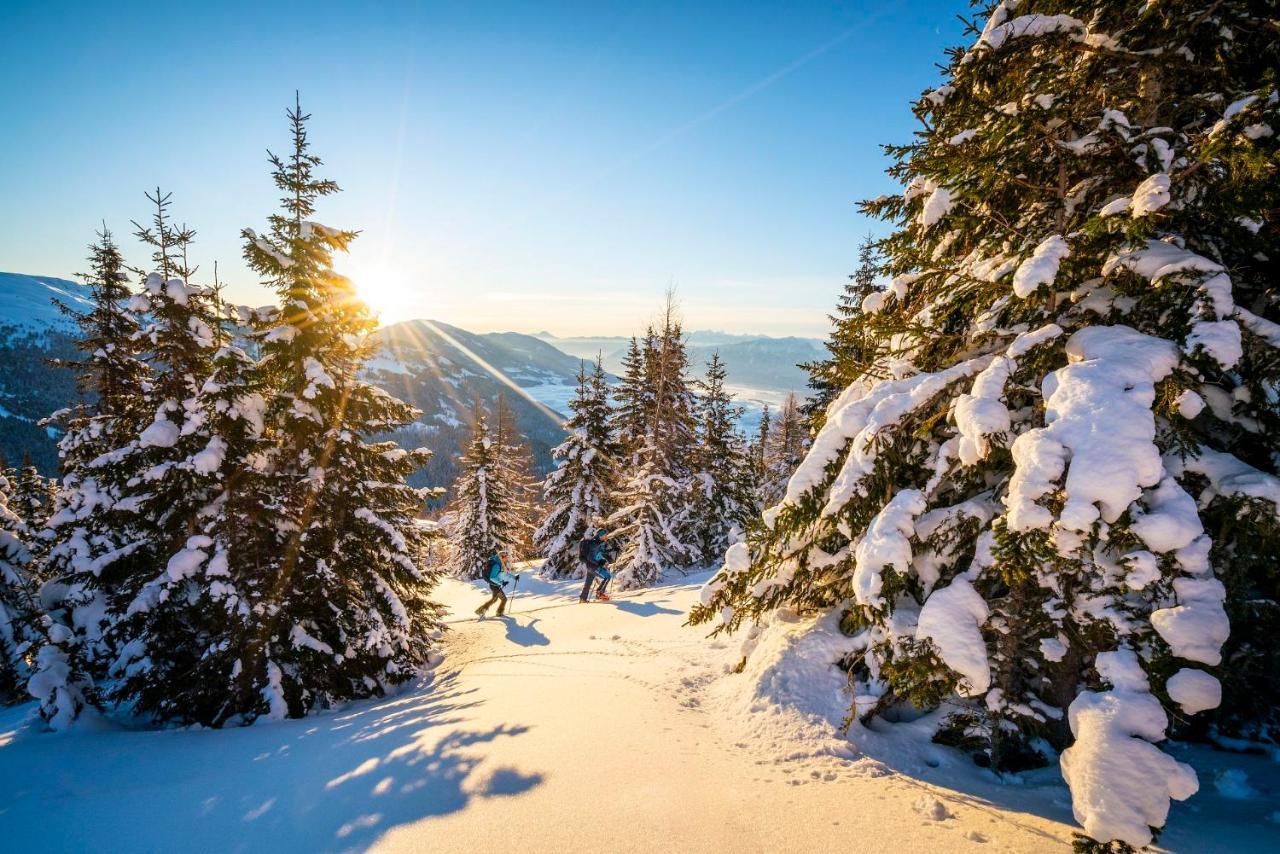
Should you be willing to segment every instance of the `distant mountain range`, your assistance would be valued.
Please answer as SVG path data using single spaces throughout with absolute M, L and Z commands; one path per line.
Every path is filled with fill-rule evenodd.
M 552 466 L 551 451 L 565 436 L 561 425 L 575 390 L 580 361 L 603 353 L 606 370 L 617 374 L 630 339 L 619 337 L 562 337 L 505 332 L 476 334 L 438 321 L 413 320 L 380 329 L 381 349 L 364 371 L 370 381 L 423 410 L 423 417 L 392 437 L 405 446 L 427 446 L 437 453 L 427 468 L 414 479 L 420 485 L 449 485 L 457 474 L 457 459 L 470 427 L 475 401 L 491 407 L 501 393 L 508 398 L 519 428 L 529 440 L 539 474 Z M 60 278 L 0 273 L 0 412 L 0 452 L 15 463 L 26 450 L 41 469 L 52 474 L 58 466 L 54 440 L 37 422 L 52 412 L 78 400 L 71 373 L 48 364 L 49 358 L 76 359 L 71 320 L 55 309 L 54 298 L 76 307 L 87 306 L 88 288 Z M 804 394 L 808 375 L 796 365 L 822 356 L 822 343 L 814 339 L 769 337 L 698 331 L 688 335 L 692 374 L 700 374 L 712 352 L 718 352 L 726 364 L 731 389 L 747 407 L 742 429 L 755 430 L 762 405 L 775 406 L 790 391 Z
M 420 477 L 423 483 L 439 485 L 451 484 L 457 472 L 457 458 L 469 432 L 476 400 L 491 408 L 500 394 L 507 398 L 519 428 L 531 446 L 536 470 L 543 474 L 552 468 L 551 451 L 565 436 L 561 423 L 575 389 L 580 360 L 533 336 L 514 333 L 473 333 L 438 321 L 416 320 L 395 324 L 378 331 L 383 343 L 379 354 L 365 367 L 368 378 L 390 393 L 417 406 L 424 414 L 420 420 L 393 437 L 405 446 L 425 445 L 437 453 Z
M 823 342 L 817 339 L 794 337 L 777 338 L 710 331 L 694 331 L 687 335 L 691 372 L 694 376 L 701 374 L 713 353 L 718 353 L 726 366 L 729 388 L 748 409 L 748 416 L 744 420 L 744 429 L 754 429 L 759 410 L 765 403 L 775 408 L 791 391 L 803 397 L 808 393 L 808 373 L 798 365 L 822 358 L 826 352 Z M 605 369 L 615 373 L 620 372 L 630 339 L 625 337 L 558 337 L 546 332 L 534 336 L 574 356 L 594 360 L 598 354 L 602 355 Z

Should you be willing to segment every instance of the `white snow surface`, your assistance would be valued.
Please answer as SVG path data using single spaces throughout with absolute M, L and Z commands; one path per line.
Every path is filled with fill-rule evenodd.
M 171 447 L 176 444 L 180 434 L 180 427 L 160 414 L 153 423 L 143 430 L 140 436 L 140 444 L 144 447 L 150 446 L 155 447 Z
M 851 701 L 846 674 L 831 664 L 857 645 L 837 630 L 835 612 L 816 618 L 781 610 L 757 636 L 707 640 L 702 629 L 682 625 L 707 573 L 604 603 L 577 605 L 578 582 L 545 582 L 525 567 L 508 619 L 476 621 L 470 613 L 486 595 L 478 586 L 447 579 L 436 591 L 451 613 L 443 664 L 398 694 L 294 721 L 264 722 L 246 729 L 147 731 L 88 716 L 67 733 L 45 733 L 35 724 L 35 703 L 0 710 L 0 772 L 9 783 L 0 813 L 0 834 L 13 850 L 212 851 L 466 851 L 753 852 L 849 850 L 903 854 L 966 850 L 1069 852 L 1072 831 L 1068 792 L 1054 767 L 998 779 L 959 753 L 929 742 L 938 715 L 838 732 Z M 1210 786 L 1188 805 L 1177 804 L 1161 845 L 1174 852 L 1265 850 L 1275 833 L 1270 799 L 1237 800 Z M 1280 775 L 1272 759 L 1173 746 L 1178 758 L 1196 765 L 1202 779 L 1244 779 L 1260 791 L 1275 791 Z M 742 657 L 744 639 L 752 649 L 743 673 L 728 672 Z M 289 633 L 297 644 L 314 648 L 304 626 Z
M 906 489 L 896 494 L 871 521 L 866 532 L 855 549 L 855 565 L 853 580 L 855 594 L 860 604 L 876 607 L 883 605 L 881 592 L 883 583 L 882 572 L 887 567 L 891 567 L 901 575 L 908 575 L 911 566 L 912 550 L 909 540 L 914 533 L 914 520 L 926 509 L 927 503 L 922 493 L 915 489 Z

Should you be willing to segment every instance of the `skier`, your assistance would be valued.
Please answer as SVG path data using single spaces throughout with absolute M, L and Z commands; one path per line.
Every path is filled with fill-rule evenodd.
M 494 602 L 498 602 L 497 616 L 502 618 L 508 600 L 504 588 L 514 578 L 519 578 L 509 572 L 501 554 L 496 550 L 490 557 L 486 568 L 485 579 L 492 592 L 492 597 L 476 610 L 477 616 L 483 618 L 486 614 L 487 610 Z
M 589 536 L 583 539 L 579 548 L 580 557 L 586 567 L 586 579 L 579 601 L 585 603 L 590 599 L 592 587 L 597 577 L 601 579 L 596 591 L 596 598 L 608 602 L 610 597 L 604 592 L 608 582 L 612 578 L 612 574 L 606 567 L 606 543 L 609 534 L 603 527 L 591 532 Z

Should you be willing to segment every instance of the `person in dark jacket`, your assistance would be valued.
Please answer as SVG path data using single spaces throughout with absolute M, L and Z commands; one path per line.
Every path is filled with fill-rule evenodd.
M 508 600 L 503 588 L 515 577 L 509 573 L 500 553 L 495 551 L 490 557 L 486 566 L 485 579 L 492 593 L 492 597 L 476 610 L 477 616 L 483 618 L 491 605 L 498 601 L 497 616 L 502 617 Z
M 610 601 L 604 590 L 613 574 L 606 568 L 608 532 L 603 527 L 592 531 L 580 544 L 580 557 L 586 568 L 586 578 L 579 602 L 587 602 L 591 598 L 592 586 L 600 578 L 596 591 L 596 598 L 605 601 Z

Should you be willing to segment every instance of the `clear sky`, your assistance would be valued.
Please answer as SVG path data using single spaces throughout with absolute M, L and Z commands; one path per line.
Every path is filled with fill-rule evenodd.
M 908 103 L 938 80 L 943 48 L 961 42 L 964 2 L 677 2 L 167 3 L 0 2 L 0 270 L 66 276 L 83 269 L 84 248 L 104 218 L 134 260 L 142 259 L 129 222 L 148 215 L 143 191 L 157 185 L 174 194 L 174 213 L 198 230 L 195 255 L 207 272 L 216 258 L 231 299 L 259 305 L 270 300 L 240 259 L 240 227 L 260 227 L 276 203 L 264 152 L 288 144 L 283 113 L 297 87 L 312 119 L 312 141 L 345 192 L 323 203 L 317 220 L 364 230 L 350 257 L 335 265 L 366 289 L 385 321 L 427 316 L 477 330 L 547 331 L 562 334 L 631 334 L 653 315 L 667 286 L 675 284 L 689 327 L 772 334 L 821 334 L 863 234 L 884 229 L 857 214 L 856 200 L 894 191 L 879 144 L 908 141 L 916 127 Z

